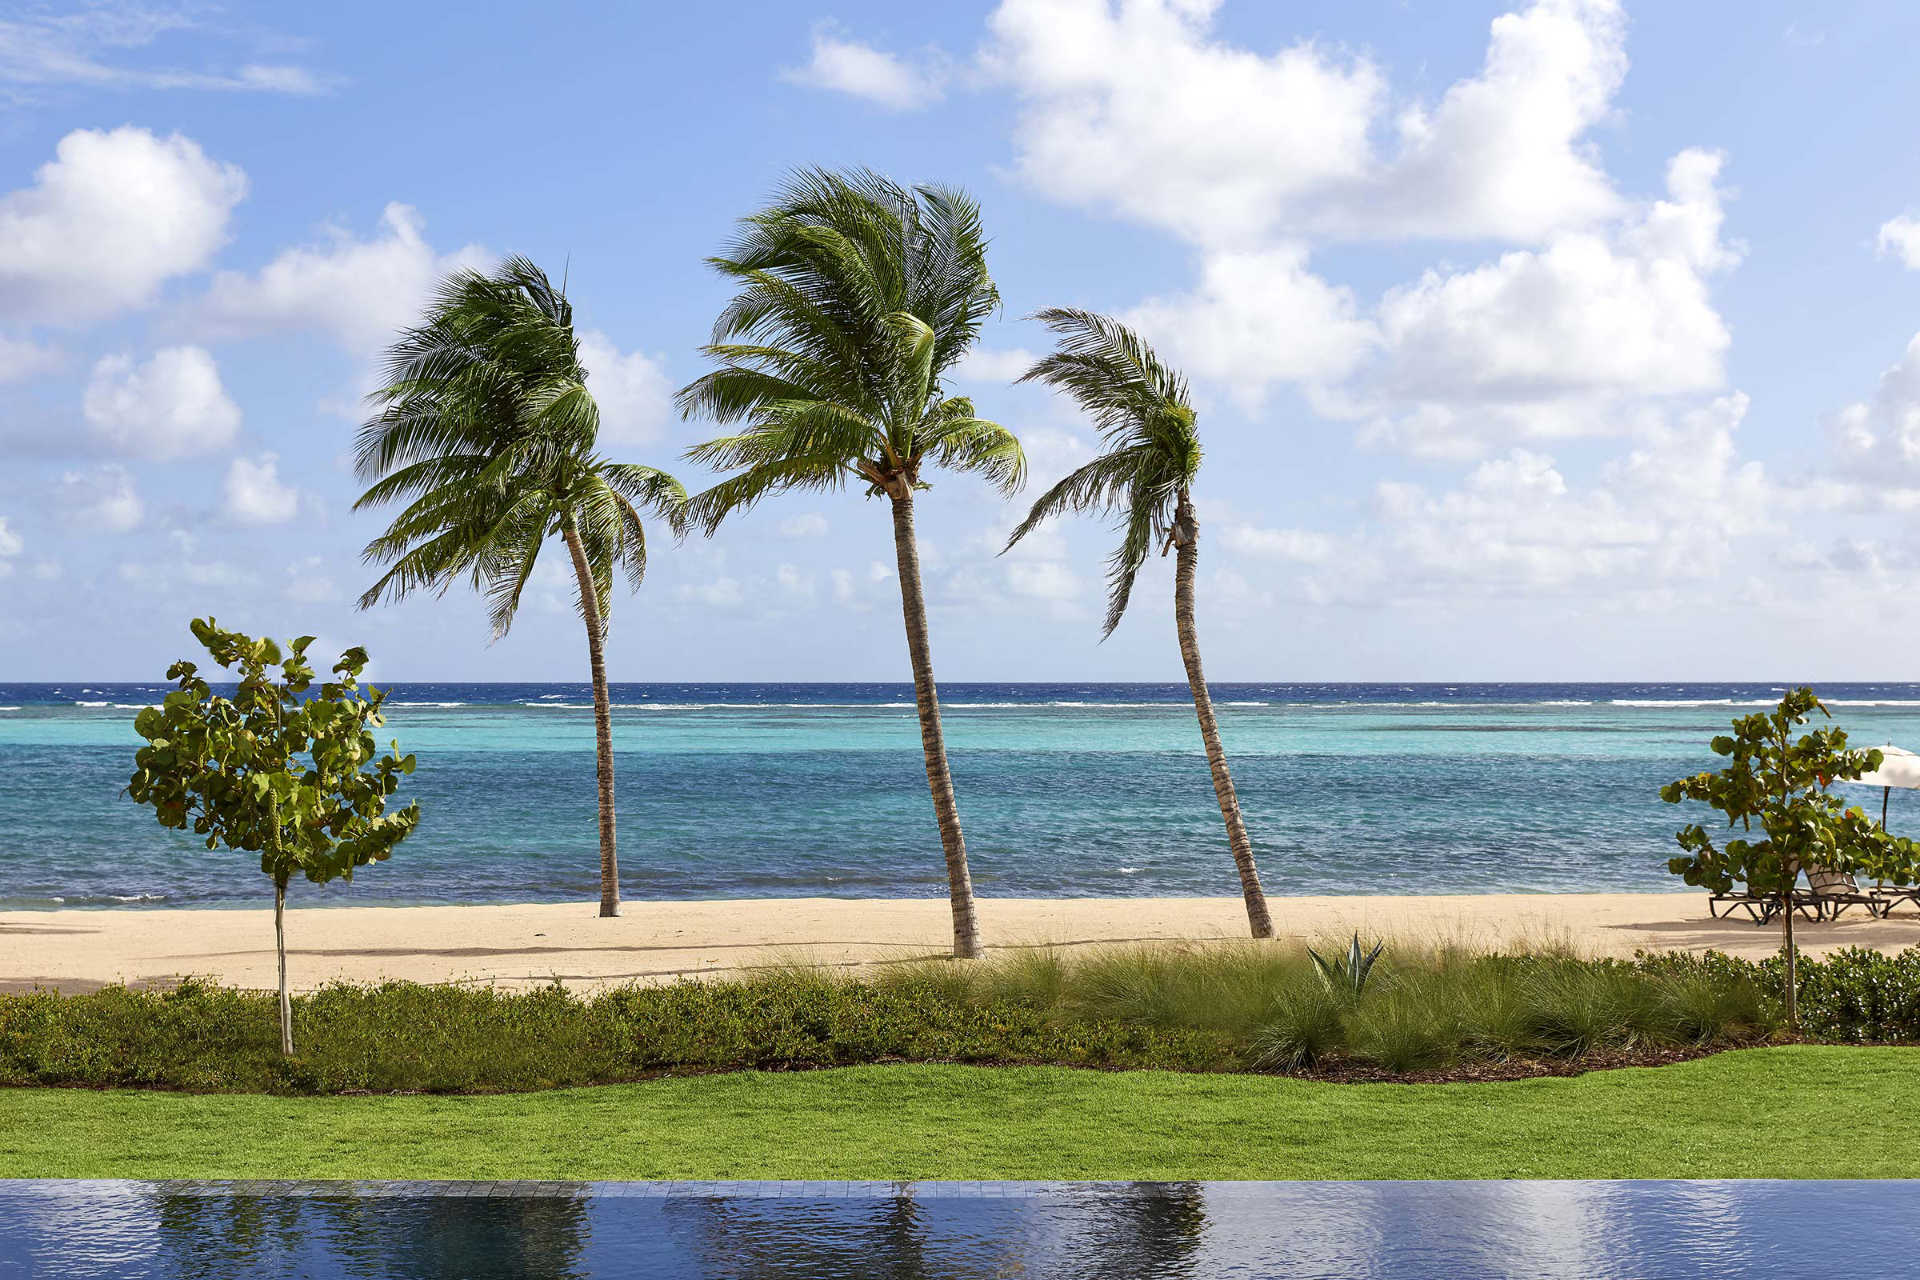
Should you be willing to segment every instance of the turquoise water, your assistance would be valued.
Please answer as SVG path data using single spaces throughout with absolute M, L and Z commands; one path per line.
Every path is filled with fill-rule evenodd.
M 1660 784 L 1715 763 L 1705 743 L 1733 717 L 1779 695 L 1771 685 L 1220 685 L 1215 690 L 1225 739 L 1269 890 L 1278 893 L 1562 891 L 1678 888 L 1665 869 L 1675 827 L 1695 817 L 1657 800 Z M 908 688 L 881 685 L 615 686 L 615 729 L 623 891 L 633 897 L 940 895 L 945 887 Z M 987 895 L 1233 894 L 1237 889 L 1184 686 L 952 685 L 944 690 L 949 747 L 977 887 Z M 581 685 L 406 685 L 394 691 L 389 729 L 421 763 L 409 787 L 424 809 L 419 834 L 349 886 L 295 887 L 300 906 L 372 902 L 582 900 L 598 893 L 591 714 Z M 206 849 L 157 825 L 119 793 L 131 768 L 133 711 L 165 691 L 153 685 L 0 686 L 0 906 L 257 904 L 264 886 L 247 855 Z M 1822 688 L 1857 744 L 1920 744 L 1920 685 L 1833 685 Z M 1889 825 L 1920 831 L 1920 803 L 1896 793 Z

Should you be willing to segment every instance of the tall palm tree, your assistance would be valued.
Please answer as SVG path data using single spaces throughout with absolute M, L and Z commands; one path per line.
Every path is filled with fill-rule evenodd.
M 385 533 L 366 545 L 365 560 L 390 567 L 359 599 L 361 609 L 426 588 L 440 595 L 463 578 L 488 599 L 494 640 L 508 633 L 543 545 L 557 534 L 569 551 L 588 644 L 595 709 L 602 917 L 620 914 L 610 715 L 603 646 L 615 572 L 637 590 L 647 567 L 643 510 L 682 531 L 686 494 L 679 482 L 655 468 L 608 461 L 594 452 L 600 417 L 579 357 L 570 303 L 533 262 L 513 256 L 490 274 L 461 270 L 444 279 L 419 326 L 405 330 L 388 354 L 387 385 L 369 397 L 379 410 L 358 432 L 357 475 L 371 484 L 354 509 L 407 502 Z
M 716 321 L 706 354 L 720 365 L 678 393 L 681 412 L 745 426 L 687 451 L 687 457 L 732 474 L 690 502 L 690 520 L 711 534 L 725 518 L 776 492 L 838 490 L 852 481 L 889 500 L 905 626 L 928 783 L 946 860 L 957 957 L 975 957 L 981 948 L 964 841 L 945 749 L 929 642 L 914 522 L 915 498 L 929 464 L 979 474 L 1004 492 L 1013 493 L 1024 479 L 1024 454 L 1011 432 L 977 417 L 970 399 L 943 395 L 942 377 L 975 341 L 982 322 L 999 304 L 988 269 L 978 206 L 960 190 L 928 185 L 907 189 L 869 171 L 794 173 L 768 208 L 743 220 L 734 243 L 710 264 L 740 289 Z
M 1219 806 L 1238 871 L 1253 937 L 1272 937 L 1272 925 L 1203 671 L 1193 612 L 1200 526 L 1190 496 L 1203 456 L 1184 377 L 1163 363 L 1135 332 L 1104 315 L 1058 307 L 1037 316 L 1061 339 L 1057 351 L 1041 359 L 1019 380 L 1043 382 L 1070 395 L 1092 419 L 1106 445 L 1105 451 L 1042 494 L 1008 541 L 1009 548 L 1056 513 L 1094 511 L 1118 518 L 1123 540 L 1109 560 L 1109 602 L 1101 638 L 1111 635 L 1125 612 L 1138 571 L 1154 545 L 1176 551 L 1174 610 L 1178 639 Z

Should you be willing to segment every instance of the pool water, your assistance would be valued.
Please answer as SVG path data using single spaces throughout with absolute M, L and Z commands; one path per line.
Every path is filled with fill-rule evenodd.
M 354 1277 L 707 1277 L 985 1280 L 990 1277 L 1325 1277 L 1343 1280 L 1484 1277 L 1576 1279 L 1913 1275 L 1920 1183 L 1886 1182 L 923 1183 L 197 1183 L 0 1181 L 0 1280 L 30 1277 Z

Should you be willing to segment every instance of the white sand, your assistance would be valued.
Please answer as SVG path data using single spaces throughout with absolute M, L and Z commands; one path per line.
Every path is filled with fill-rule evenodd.
M 336 979 L 490 983 L 516 987 L 556 980 L 580 986 L 662 981 L 689 975 L 732 974 L 793 960 L 855 968 L 941 954 L 951 943 L 950 919 L 944 899 L 631 901 L 619 919 L 601 920 L 593 904 L 299 908 L 297 895 L 288 922 L 291 979 L 302 990 Z M 1455 940 L 1486 946 L 1526 942 L 1564 944 L 1586 954 L 1627 956 L 1639 949 L 1716 949 L 1757 958 L 1778 947 L 1779 928 L 1709 919 L 1704 893 L 1364 897 L 1275 897 L 1269 902 L 1280 937 L 1316 943 L 1357 929 L 1370 939 Z M 271 910 L 117 910 L 0 912 L 0 991 L 50 985 L 76 992 L 112 982 L 164 985 L 186 974 L 259 989 L 275 984 Z M 1234 898 L 987 899 L 979 907 L 989 948 L 1210 940 L 1246 936 L 1243 906 Z M 1920 917 L 1905 908 L 1890 921 L 1873 921 L 1857 908 L 1838 924 L 1800 925 L 1799 940 L 1813 954 L 1852 944 L 1895 950 L 1920 943 Z

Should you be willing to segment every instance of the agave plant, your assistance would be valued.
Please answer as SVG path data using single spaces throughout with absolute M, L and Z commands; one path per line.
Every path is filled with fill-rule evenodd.
M 1308 947 L 1308 953 L 1314 962 L 1321 978 L 1331 992 L 1357 999 L 1361 996 L 1374 966 L 1384 949 L 1384 942 L 1379 942 L 1369 951 L 1363 952 L 1359 936 L 1356 931 L 1346 955 L 1330 960 Z

